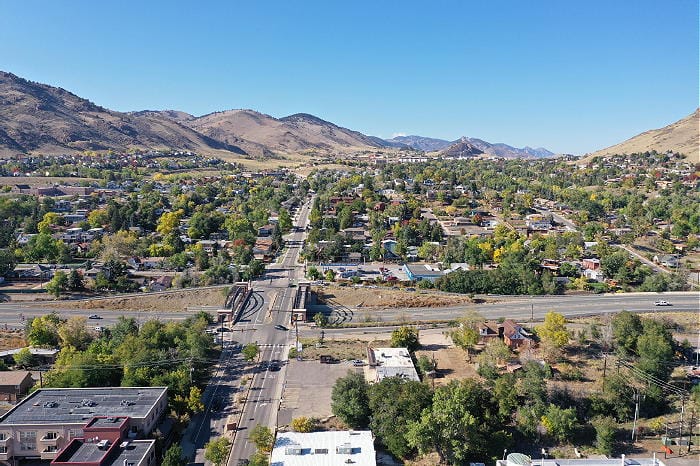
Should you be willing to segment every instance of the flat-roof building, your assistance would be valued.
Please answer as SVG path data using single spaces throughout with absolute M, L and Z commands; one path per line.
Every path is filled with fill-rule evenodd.
M 141 438 L 149 434 L 160 422 L 167 410 L 167 387 L 104 387 L 102 388 L 50 388 L 37 390 L 0 418 L 0 461 L 25 458 L 54 459 L 58 451 L 67 446 L 72 440 L 84 437 L 86 428 L 99 433 L 100 421 L 95 421 L 97 425 L 89 424 L 95 417 L 104 417 L 108 419 L 129 419 L 124 437 L 130 440 Z
M 281 432 L 277 434 L 270 460 L 270 464 L 276 466 L 328 466 L 346 464 L 352 464 L 356 466 L 376 466 L 376 453 L 374 447 L 374 439 L 371 431 L 325 431 L 323 432 L 302 433 L 292 432 Z
M 649 458 L 627 458 L 623 454 L 621 458 L 608 458 L 604 456 L 600 458 L 585 458 L 563 459 L 532 459 L 527 455 L 519 453 L 509 453 L 505 460 L 496 460 L 496 466 L 666 466 L 663 462 L 655 457 Z
M 387 377 L 400 377 L 409 380 L 420 381 L 409 352 L 406 348 L 374 348 L 368 347 L 368 366 L 366 370 L 366 377 L 369 382 L 378 382 Z

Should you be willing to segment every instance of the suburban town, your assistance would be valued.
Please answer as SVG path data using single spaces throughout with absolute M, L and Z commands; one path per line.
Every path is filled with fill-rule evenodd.
M 391 1 L 85 1 L 59 2 L 6 0 L 0 12 L 0 466 L 696 466 L 700 465 L 700 15 L 697 1 Z

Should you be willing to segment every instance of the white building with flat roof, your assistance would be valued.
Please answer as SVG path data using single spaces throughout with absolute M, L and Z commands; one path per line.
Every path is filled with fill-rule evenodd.
M 326 431 L 322 432 L 303 433 L 291 432 L 278 432 L 270 460 L 270 466 L 335 466 L 345 464 L 352 464 L 356 466 L 376 466 L 376 455 L 374 447 L 374 438 L 371 431 Z
M 561 459 L 532 459 L 526 455 L 519 453 L 512 453 L 507 456 L 505 460 L 496 460 L 496 466 L 667 466 L 655 456 L 651 458 L 628 458 L 624 455 L 619 458 L 608 458 L 604 456 L 599 458 Z
M 369 382 L 378 382 L 387 377 L 399 377 L 415 381 L 420 381 L 409 352 L 406 348 L 370 348 L 368 350 L 368 366 L 366 372 L 366 377 Z

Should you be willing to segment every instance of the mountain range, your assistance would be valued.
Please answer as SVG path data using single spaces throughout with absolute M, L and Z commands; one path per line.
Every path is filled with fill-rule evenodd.
M 492 143 L 476 138 L 463 137 L 455 141 L 418 136 L 400 136 L 388 139 L 365 135 L 305 113 L 300 113 L 278 118 L 252 110 L 229 110 L 198 116 L 175 110 L 120 112 L 101 107 L 64 89 L 30 81 L 0 70 L 0 157 L 24 154 L 61 154 L 89 150 L 166 149 L 189 150 L 206 155 L 260 157 L 274 157 L 295 153 L 346 154 L 359 150 L 391 150 L 412 149 L 444 155 L 475 157 L 490 156 L 509 158 L 527 158 L 550 157 L 555 155 L 546 149 L 518 148 L 501 143 Z M 698 154 L 697 110 L 692 116 L 664 128 L 648 132 L 600 152 L 661 148 Z

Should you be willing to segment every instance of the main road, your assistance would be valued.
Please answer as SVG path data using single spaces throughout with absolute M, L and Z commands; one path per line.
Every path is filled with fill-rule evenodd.
M 295 286 L 299 278 L 303 277 L 303 269 L 298 260 L 305 236 L 305 228 L 311 206 L 311 201 L 303 205 L 295 219 L 293 231 L 285 237 L 286 248 L 280 260 L 268 266 L 264 275 L 251 284 L 263 306 L 248 314 L 244 314 L 235 326 L 233 330 L 241 330 L 241 338 L 237 338 L 243 344 L 256 343 L 260 349 L 256 368 L 253 372 L 252 380 L 244 388 L 246 400 L 239 415 L 239 422 L 229 458 L 229 465 L 237 465 L 239 460 L 250 458 L 256 449 L 248 437 L 251 429 L 258 425 L 270 427 L 274 433 L 277 423 L 277 415 L 282 394 L 286 369 L 286 362 L 290 347 L 294 342 L 294 330 L 290 325 L 291 313 L 297 288 Z

